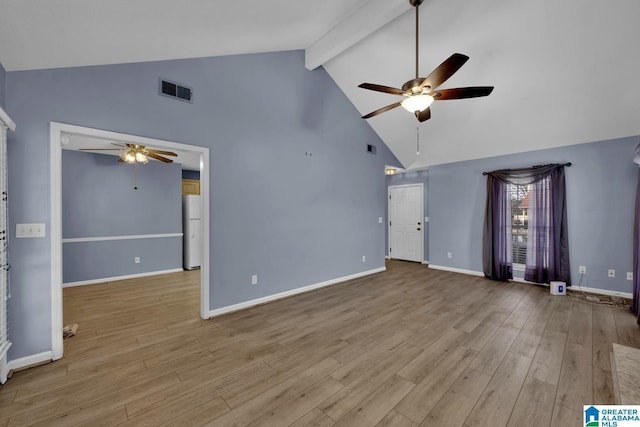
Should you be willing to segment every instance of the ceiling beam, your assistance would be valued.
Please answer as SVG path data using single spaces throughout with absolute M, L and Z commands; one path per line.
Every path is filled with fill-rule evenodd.
M 363 7 L 356 10 L 346 17 L 319 39 L 305 49 L 305 65 L 307 69 L 312 70 L 327 62 L 374 32 L 381 27 L 412 8 L 411 4 L 406 0 L 369 0 Z

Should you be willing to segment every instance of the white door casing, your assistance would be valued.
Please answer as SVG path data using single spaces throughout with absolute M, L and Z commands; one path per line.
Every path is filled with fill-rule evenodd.
M 210 318 L 209 303 L 209 205 L 209 149 L 204 147 L 190 145 L 91 128 L 54 122 L 50 122 L 50 169 L 51 191 L 51 319 L 52 323 L 51 334 L 51 360 L 57 360 L 63 357 L 63 337 L 62 333 L 63 323 L 62 294 L 62 172 L 62 135 L 67 134 L 74 134 L 111 140 L 123 141 L 143 145 L 151 145 L 160 149 L 189 151 L 198 154 L 200 159 L 201 201 L 201 225 L 203 242 L 201 256 L 200 285 L 200 310 L 201 318 L 206 319 Z
M 398 259 L 419 262 L 423 261 L 424 230 L 423 213 L 424 208 L 423 199 L 423 183 L 407 185 L 391 186 L 388 188 L 389 196 L 389 230 L 388 234 L 389 238 L 389 258 Z

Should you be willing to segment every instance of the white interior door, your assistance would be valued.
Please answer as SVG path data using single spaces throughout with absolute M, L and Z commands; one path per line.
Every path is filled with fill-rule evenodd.
M 423 219 L 423 188 L 422 184 L 414 184 L 416 185 L 396 186 L 389 187 L 389 254 L 390 258 L 421 262 L 423 261 L 423 232 L 424 228 Z

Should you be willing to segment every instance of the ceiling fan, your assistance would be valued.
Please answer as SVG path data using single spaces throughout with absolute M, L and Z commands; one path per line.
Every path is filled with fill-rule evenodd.
M 125 143 L 124 145 L 115 143 L 111 143 L 111 144 L 122 148 L 105 148 L 107 149 L 92 148 L 78 149 L 81 151 L 107 151 L 116 150 L 120 151 L 118 162 L 124 162 L 132 164 L 141 163 L 148 163 L 148 158 L 156 159 L 165 163 L 171 163 L 174 161 L 163 156 L 177 156 L 177 154 L 173 152 L 161 150 L 158 150 L 147 148 L 143 145 Z
M 419 7 L 424 0 L 409 0 L 410 4 L 415 7 L 416 11 L 415 73 L 416 77 L 403 84 L 401 89 L 392 87 L 368 83 L 362 83 L 358 87 L 366 89 L 405 97 L 404 101 L 399 101 L 381 108 L 363 116 L 364 120 L 401 106 L 408 111 L 413 112 L 419 122 L 424 122 L 431 117 L 430 105 L 434 101 L 469 98 L 487 96 L 492 92 L 493 86 L 468 87 L 436 90 L 437 88 L 455 73 L 465 64 L 469 57 L 459 53 L 454 53 L 425 78 L 420 78 L 418 73 L 419 55 L 418 43 Z

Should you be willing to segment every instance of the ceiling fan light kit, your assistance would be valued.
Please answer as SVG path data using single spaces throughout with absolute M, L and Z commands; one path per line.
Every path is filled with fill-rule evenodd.
M 120 159 L 127 163 L 132 164 L 137 163 L 141 163 L 145 164 L 148 163 L 148 158 L 143 152 L 137 151 L 133 149 L 126 150 L 128 151 L 123 151 L 120 155 Z
M 459 53 L 454 53 L 425 78 L 419 78 L 419 7 L 424 0 L 409 0 L 410 4 L 416 8 L 415 57 L 415 78 L 404 83 L 401 89 L 392 87 L 368 83 L 362 83 L 358 87 L 379 92 L 406 97 L 404 100 L 388 105 L 363 116 L 364 120 L 401 106 L 408 111 L 414 113 L 419 122 L 427 121 L 431 116 L 430 106 L 434 101 L 469 98 L 487 96 L 492 92 L 493 86 L 469 87 L 437 90 L 437 88 L 461 68 L 470 57 Z
M 426 94 L 421 94 L 419 95 L 414 95 L 407 98 L 401 102 L 401 106 L 406 110 L 413 113 L 422 111 L 429 107 L 433 103 L 434 99 L 433 96 Z

